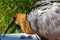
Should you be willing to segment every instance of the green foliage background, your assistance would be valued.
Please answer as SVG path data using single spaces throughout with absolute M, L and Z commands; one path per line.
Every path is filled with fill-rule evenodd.
M 0 34 L 3 34 L 8 26 L 11 22 L 13 19 L 14 14 L 18 13 L 19 12 L 26 13 L 33 3 L 37 1 L 38 0 L 0 0 Z M 17 25 L 13 25 L 8 31 L 7 33 L 18 33 L 22 32 L 20 28 L 19 30 L 16 26 Z M 60 0 L 59 0 L 59 1 L 60 1 Z
M 18 13 L 19 12 L 26 13 L 26 12 L 30 7 L 33 3 L 34 2 L 36 1 L 34 0 L 0 0 L 0 34 L 3 34 L 8 26 L 11 22 L 13 19 L 14 14 Z M 13 25 L 8 31 L 7 33 L 17 33 L 22 32 L 21 29 L 17 29 L 16 25 Z

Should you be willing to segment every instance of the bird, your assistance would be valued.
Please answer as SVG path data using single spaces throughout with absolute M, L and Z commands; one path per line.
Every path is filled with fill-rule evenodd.
M 32 6 L 26 13 L 26 19 L 28 23 L 31 28 L 41 39 L 42 40 L 60 40 L 60 3 L 55 0 L 42 0 L 40 1 L 41 0 L 37 1 L 36 4 L 35 2 L 33 6 L 32 4 Z
M 14 16 L 12 22 L 9 24 L 4 33 L 4 37 L 5 35 L 10 28 L 14 25 L 17 25 L 15 26 L 19 29 L 22 29 L 23 32 L 29 35 L 32 35 L 36 33 L 30 28 L 30 27 L 26 19 L 26 13 L 18 13 L 14 14 Z
M 24 33 L 29 34 L 35 34 L 35 33 L 30 27 L 26 19 L 26 13 L 18 13 L 14 15 L 15 19 L 15 24 L 19 25 Z

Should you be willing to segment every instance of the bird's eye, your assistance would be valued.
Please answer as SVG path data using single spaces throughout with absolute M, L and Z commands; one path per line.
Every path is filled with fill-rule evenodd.
M 21 28 L 20 25 L 17 25 L 17 28 L 20 29 Z
M 16 17 L 12 18 L 15 20 L 16 20 Z

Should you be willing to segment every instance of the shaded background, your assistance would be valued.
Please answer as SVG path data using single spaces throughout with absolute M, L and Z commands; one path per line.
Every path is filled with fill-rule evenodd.
M 13 19 L 14 14 L 19 13 L 19 12 L 26 13 L 30 7 L 31 7 L 33 3 L 37 1 L 38 0 L 0 0 L 0 34 L 3 34 L 8 26 L 11 22 Z M 17 25 L 13 25 L 8 31 L 7 33 L 18 33 L 22 32 L 20 28 L 19 30 L 16 26 Z

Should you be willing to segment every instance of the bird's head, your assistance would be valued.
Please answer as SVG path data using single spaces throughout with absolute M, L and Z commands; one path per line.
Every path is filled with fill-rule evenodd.
M 15 15 L 16 20 L 15 18 L 15 24 L 20 25 L 21 28 L 24 33 L 31 34 L 35 34 L 34 30 L 33 32 L 29 25 L 26 19 L 26 14 L 22 13 L 19 13 Z
M 25 20 L 26 14 L 22 13 L 19 13 L 14 16 L 16 19 L 15 20 L 15 24 L 19 25 L 23 22 L 25 22 L 22 20 Z

